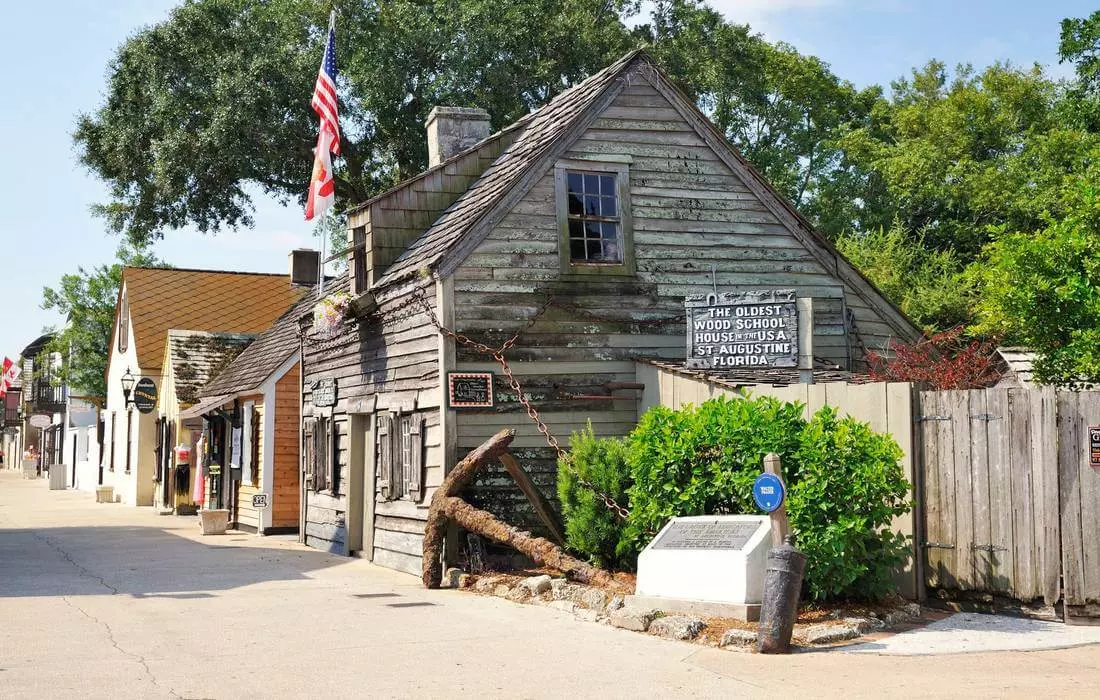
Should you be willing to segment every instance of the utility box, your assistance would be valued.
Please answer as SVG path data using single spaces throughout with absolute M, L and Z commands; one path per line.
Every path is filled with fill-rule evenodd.
M 49 473 L 49 490 L 65 490 L 67 487 L 67 474 L 68 470 L 66 465 L 62 464 L 55 464 L 50 466 Z

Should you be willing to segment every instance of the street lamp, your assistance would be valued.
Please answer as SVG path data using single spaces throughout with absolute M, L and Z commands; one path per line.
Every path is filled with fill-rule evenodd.
M 121 381 L 125 404 L 128 409 L 132 405 L 131 394 L 135 381 L 135 379 L 128 366 L 127 372 L 122 376 Z

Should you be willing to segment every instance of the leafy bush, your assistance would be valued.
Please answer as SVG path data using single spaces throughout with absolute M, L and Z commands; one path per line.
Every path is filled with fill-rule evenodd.
M 905 537 L 888 529 L 893 518 L 909 511 L 907 499 L 909 485 L 904 478 L 899 462 L 904 453 L 890 436 L 876 433 L 867 425 L 849 417 L 839 418 L 834 408 L 824 407 L 815 414 L 801 432 L 798 449 L 791 460 L 798 470 L 793 478 L 785 468 L 789 481 L 788 513 L 797 536 L 797 547 L 808 556 L 805 580 L 810 599 L 821 599 L 839 596 L 866 599 L 880 597 L 892 589 L 891 573 L 904 559 L 908 550 Z
M 572 435 L 570 457 L 559 460 L 557 488 L 565 522 L 565 537 L 569 547 L 588 556 L 596 564 L 605 568 L 634 569 L 637 554 L 623 538 L 625 524 L 594 491 L 579 482 L 583 478 L 624 507 L 628 507 L 627 489 L 631 483 L 627 461 L 627 448 L 624 439 L 597 439 L 590 424 L 585 430 Z
M 787 506 L 800 549 L 809 555 L 805 583 L 809 599 L 840 597 L 875 598 L 891 591 L 890 571 L 905 558 L 906 540 L 888 529 L 893 518 L 908 511 L 908 487 L 899 464 L 902 452 L 892 439 L 849 417 L 839 418 L 833 408 L 822 408 L 807 422 L 800 404 L 764 398 L 718 398 L 677 410 L 659 406 L 649 410 L 626 440 L 598 440 L 589 431 L 574 438 L 574 458 L 559 473 L 559 493 L 564 506 L 569 545 L 599 561 L 611 561 L 611 552 L 620 566 L 631 563 L 653 534 L 673 516 L 719 513 L 758 514 L 751 495 L 752 482 L 761 471 L 763 456 L 772 451 L 780 455 L 788 488 Z M 597 497 L 575 481 L 574 468 L 602 488 L 626 490 L 631 514 L 624 530 Z
M 796 451 L 802 422 L 802 407 L 767 397 L 755 399 L 718 398 L 676 410 L 661 406 L 648 410 L 629 437 L 631 470 L 634 482 L 630 489 L 631 511 L 627 533 L 636 554 L 649 542 L 650 533 L 657 532 L 672 516 L 723 513 L 757 513 L 751 494 L 752 484 L 767 453 L 790 454 Z

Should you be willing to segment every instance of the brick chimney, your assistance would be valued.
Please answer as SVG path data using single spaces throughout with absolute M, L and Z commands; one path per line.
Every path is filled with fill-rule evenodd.
M 289 272 L 292 286 L 312 286 L 318 283 L 319 279 L 320 252 L 310 249 L 295 249 L 289 253 Z
M 447 107 L 437 105 L 429 114 L 426 122 L 429 160 L 429 167 L 433 167 L 460 152 L 487 138 L 490 134 L 490 117 L 487 111 L 479 108 Z

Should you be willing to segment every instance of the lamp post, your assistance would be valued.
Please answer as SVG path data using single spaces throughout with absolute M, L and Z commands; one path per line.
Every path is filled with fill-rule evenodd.
M 132 405 L 131 393 L 135 382 L 135 379 L 128 366 L 126 373 L 121 378 L 122 391 L 124 396 L 125 406 L 129 409 Z
M 132 397 L 132 390 L 135 383 L 135 379 L 128 366 L 126 373 L 121 378 L 121 382 L 126 410 L 126 460 L 124 468 L 124 472 L 129 474 L 130 470 L 131 462 L 132 420 L 132 408 L 134 403 Z

